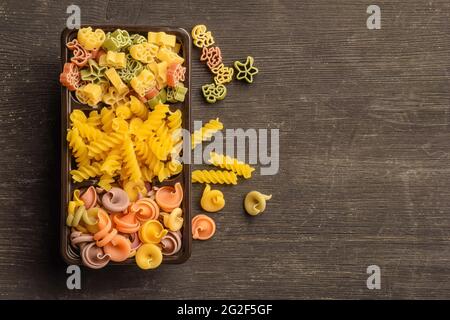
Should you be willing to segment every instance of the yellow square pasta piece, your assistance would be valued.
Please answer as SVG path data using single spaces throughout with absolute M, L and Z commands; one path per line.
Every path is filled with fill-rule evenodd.
M 106 76 L 117 90 L 121 94 L 126 93 L 128 90 L 128 88 L 126 84 L 124 83 L 123 82 L 117 72 L 114 68 L 109 68 L 105 73 Z
M 182 64 L 184 61 L 184 59 L 174 52 L 166 48 L 161 48 L 158 52 L 157 57 L 159 60 L 167 62 L 169 65 L 173 63 L 175 63 Z
M 107 63 L 106 58 L 106 54 L 102 54 L 98 59 L 98 62 L 99 66 L 100 66 L 105 67 L 103 66 L 108 66 Z
M 141 96 L 144 96 L 146 92 L 149 88 L 153 87 L 155 83 L 155 76 L 151 71 L 147 69 L 143 69 L 139 74 L 138 76 L 133 78 L 130 82 L 131 87 L 135 90 L 135 92 Z
M 117 69 L 121 69 L 126 67 L 126 56 L 124 52 L 120 52 L 108 51 L 106 55 L 106 62 L 108 66 L 113 67 Z
M 163 61 L 158 63 L 157 62 L 153 62 L 147 65 L 147 68 L 153 72 L 155 76 L 155 78 L 159 86 L 159 88 L 162 88 L 166 86 L 167 80 L 167 69 L 168 65 L 167 62 Z
M 144 63 L 149 63 L 153 61 L 158 52 L 159 48 L 156 44 L 145 42 L 142 43 L 130 46 L 129 51 L 131 55 L 134 59 Z
M 176 43 L 176 36 L 167 34 L 168 33 L 162 32 L 148 32 L 148 42 L 151 43 L 155 44 L 159 46 L 163 46 L 174 47 Z
M 81 89 L 82 93 L 86 99 L 87 100 L 87 104 L 91 106 L 95 106 L 101 101 L 103 93 L 100 85 L 92 83 L 89 83 L 86 85 Z

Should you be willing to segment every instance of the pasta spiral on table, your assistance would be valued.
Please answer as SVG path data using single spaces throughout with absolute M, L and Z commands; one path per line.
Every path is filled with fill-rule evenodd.
M 219 121 L 219 117 L 215 119 L 211 120 L 198 130 L 194 131 L 191 138 L 192 142 L 192 149 L 194 149 L 196 145 L 200 144 L 203 141 L 205 141 L 211 138 L 214 133 L 223 129 L 223 124 Z
M 208 183 L 217 184 L 215 183 L 222 184 L 230 184 L 237 185 L 237 177 L 235 173 L 230 171 L 212 170 L 194 170 L 192 173 L 192 183 Z
M 209 162 L 215 166 L 235 172 L 238 175 L 242 176 L 247 179 L 250 178 L 252 173 L 255 169 L 249 165 L 234 158 L 213 152 L 211 152 Z

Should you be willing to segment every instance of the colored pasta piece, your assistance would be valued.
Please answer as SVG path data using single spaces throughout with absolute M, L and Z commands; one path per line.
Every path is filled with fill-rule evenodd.
M 202 86 L 202 91 L 203 95 L 208 103 L 214 103 L 220 100 L 222 100 L 226 97 L 227 91 L 226 87 L 222 84 L 218 84 L 212 83 L 211 84 L 207 84 Z
M 129 51 L 131 55 L 134 59 L 146 64 L 151 63 L 157 55 L 159 48 L 158 46 L 147 42 L 142 43 L 133 45 L 130 46 Z
M 143 69 L 139 74 L 139 75 L 134 78 L 129 82 L 131 86 L 137 94 L 143 97 L 149 89 L 155 85 L 155 77 L 153 73 L 147 69 Z
M 73 128 L 68 131 L 67 138 L 67 140 L 69 144 L 69 148 L 73 149 L 72 150 L 72 153 L 75 159 L 79 166 L 84 166 L 88 164 L 89 163 L 88 150 L 87 146 L 84 142 L 82 138 L 79 133 L 79 131 L 77 128 Z
M 223 63 L 218 66 L 211 69 L 211 70 L 215 75 L 214 80 L 216 84 L 223 84 L 231 82 L 233 78 L 234 70 L 233 68 L 229 67 L 225 67 Z
M 203 47 L 202 52 L 202 54 L 200 58 L 200 61 L 206 61 L 208 67 L 211 69 L 218 67 L 222 62 L 223 60 L 221 55 L 221 51 L 219 47 L 214 47 L 206 48 L 208 47 Z
M 200 144 L 203 141 L 205 141 L 211 138 L 214 133 L 223 129 L 223 124 L 219 121 L 219 117 L 211 120 L 198 130 L 194 131 L 191 138 L 192 149 L 194 149 L 196 145 Z
M 184 81 L 185 80 L 185 76 L 186 68 L 184 67 L 180 64 L 176 63 L 172 63 L 167 69 L 167 85 L 171 87 L 174 87 L 179 84 L 180 81 Z
M 59 79 L 61 84 L 66 87 L 71 91 L 74 91 L 80 87 L 81 83 L 80 73 L 78 68 L 77 65 L 72 62 L 73 63 L 65 63 L 63 68 L 63 72 L 60 74 L 60 78 Z
M 83 165 L 78 167 L 80 168 L 73 170 L 70 171 L 72 178 L 75 182 L 81 182 L 88 179 L 101 175 L 101 168 L 100 170 L 101 165 L 97 162 L 95 162 L 91 165 Z
M 106 67 L 102 67 L 98 65 L 96 61 L 92 59 L 89 59 L 88 63 L 90 68 L 86 69 L 82 69 L 80 72 L 81 78 L 84 81 L 92 82 L 93 83 L 98 84 L 102 82 L 106 82 L 107 80 L 105 76 L 105 73 L 107 69 Z
M 240 80 L 244 80 L 249 83 L 253 83 L 253 77 L 259 72 L 258 68 L 257 68 L 253 66 L 254 62 L 254 58 L 250 56 L 247 56 L 247 60 L 243 63 L 239 61 L 234 61 L 234 66 L 237 71 L 236 79 Z
M 87 50 L 96 50 L 100 48 L 105 40 L 106 36 L 103 30 L 97 28 L 94 32 L 91 27 L 85 27 L 87 28 L 82 28 L 78 31 L 77 38 L 78 42 Z
M 224 184 L 230 184 L 237 185 L 237 177 L 234 172 L 217 170 L 194 170 L 192 173 L 192 183 L 201 183 Z
M 213 152 L 211 152 L 209 161 L 212 165 L 228 170 L 235 172 L 238 175 L 242 176 L 246 179 L 251 178 L 252 172 L 256 169 L 249 165 L 234 158 Z
M 124 168 L 128 179 L 132 181 L 137 181 L 141 180 L 142 175 L 140 169 L 134 150 L 132 142 L 129 136 L 126 136 L 124 140 L 122 149 L 123 153 Z
M 250 191 L 246 196 L 244 202 L 244 206 L 247 213 L 253 216 L 255 216 L 265 211 L 266 205 L 266 201 L 271 199 L 273 195 L 265 195 L 257 191 Z
M 196 25 L 192 30 L 191 34 L 192 36 L 194 45 L 200 48 L 207 47 L 208 47 L 214 44 L 214 39 L 210 31 L 207 31 L 207 29 L 205 25 Z
M 79 40 L 75 39 L 66 44 L 66 47 L 70 50 L 71 50 L 73 55 L 70 60 L 73 63 L 79 67 L 83 67 L 87 64 L 89 59 L 91 59 L 92 55 L 92 54 L 87 51 L 78 41 Z
M 109 51 L 116 51 L 116 52 L 126 48 L 132 44 L 132 39 L 129 34 L 127 30 L 116 29 L 115 31 L 106 35 L 106 39 L 103 43 L 103 48 L 107 49 Z

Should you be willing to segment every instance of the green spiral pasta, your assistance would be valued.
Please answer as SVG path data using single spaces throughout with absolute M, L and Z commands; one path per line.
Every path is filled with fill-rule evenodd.
M 90 178 L 93 178 L 101 175 L 101 165 L 97 162 L 95 162 L 91 165 L 85 165 L 81 166 L 77 169 L 69 171 L 72 176 L 72 179 L 76 182 L 81 182 Z
M 209 162 L 215 166 L 228 170 L 235 172 L 238 175 L 242 176 L 246 179 L 251 178 L 252 173 L 255 169 L 249 165 L 234 158 L 213 152 L 211 152 Z
M 191 140 L 192 145 L 192 149 L 194 149 L 196 145 L 200 144 L 203 141 L 205 141 L 211 138 L 214 133 L 223 129 L 223 124 L 219 121 L 219 117 L 215 119 L 211 120 L 207 123 L 201 128 L 200 129 L 193 132 Z
M 200 183 L 223 184 L 230 184 L 237 185 L 237 175 L 233 172 L 229 171 L 213 170 L 194 170 L 192 173 L 192 183 Z

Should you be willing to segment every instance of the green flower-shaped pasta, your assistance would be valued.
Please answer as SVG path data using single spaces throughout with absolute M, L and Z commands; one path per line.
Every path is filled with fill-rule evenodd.
M 129 33 L 125 30 L 118 29 L 111 33 L 107 33 L 106 38 L 106 39 L 103 44 L 103 47 L 108 50 L 115 51 L 119 51 L 131 45 L 132 44 L 132 40 L 129 34 Z
M 211 83 L 212 84 L 207 84 L 202 86 L 202 91 L 203 95 L 208 103 L 214 103 L 218 101 L 219 100 L 223 100 L 225 97 L 227 93 L 227 89 L 226 88 L 223 84 L 219 84 Z
M 254 61 L 254 57 L 248 56 L 245 63 L 239 62 L 241 61 L 236 61 L 234 62 L 234 66 L 237 71 L 236 79 L 240 80 L 244 80 L 248 82 L 248 83 L 252 83 L 253 81 L 253 76 L 257 74 L 259 72 L 258 68 L 257 68 L 253 66 Z
M 103 82 L 107 82 L 108 80 L 106 79 L 105 72 L 107 69 L 107 67 L 100 67 L 95 60 L 91 59 L 88 60 L 89 67 L 87 70 L 87 68 L 80 71 L 81 78 L 83 81 L 87 81 L 98 84 L 99 83 Z
M 143 36 L 139 34 L 132 34 L 130 38 L 132 42 L 132 44 L 138 44 L 142 43 L 147 42 L 147 39 Z
M 126 67 L 118 70 L 118 73 L 122 80 L 128 83 L 142 71 L 144 67 L 143 66 L 140 62 L 132 58 L 130 54 L 127 54 L 127 62 Z

